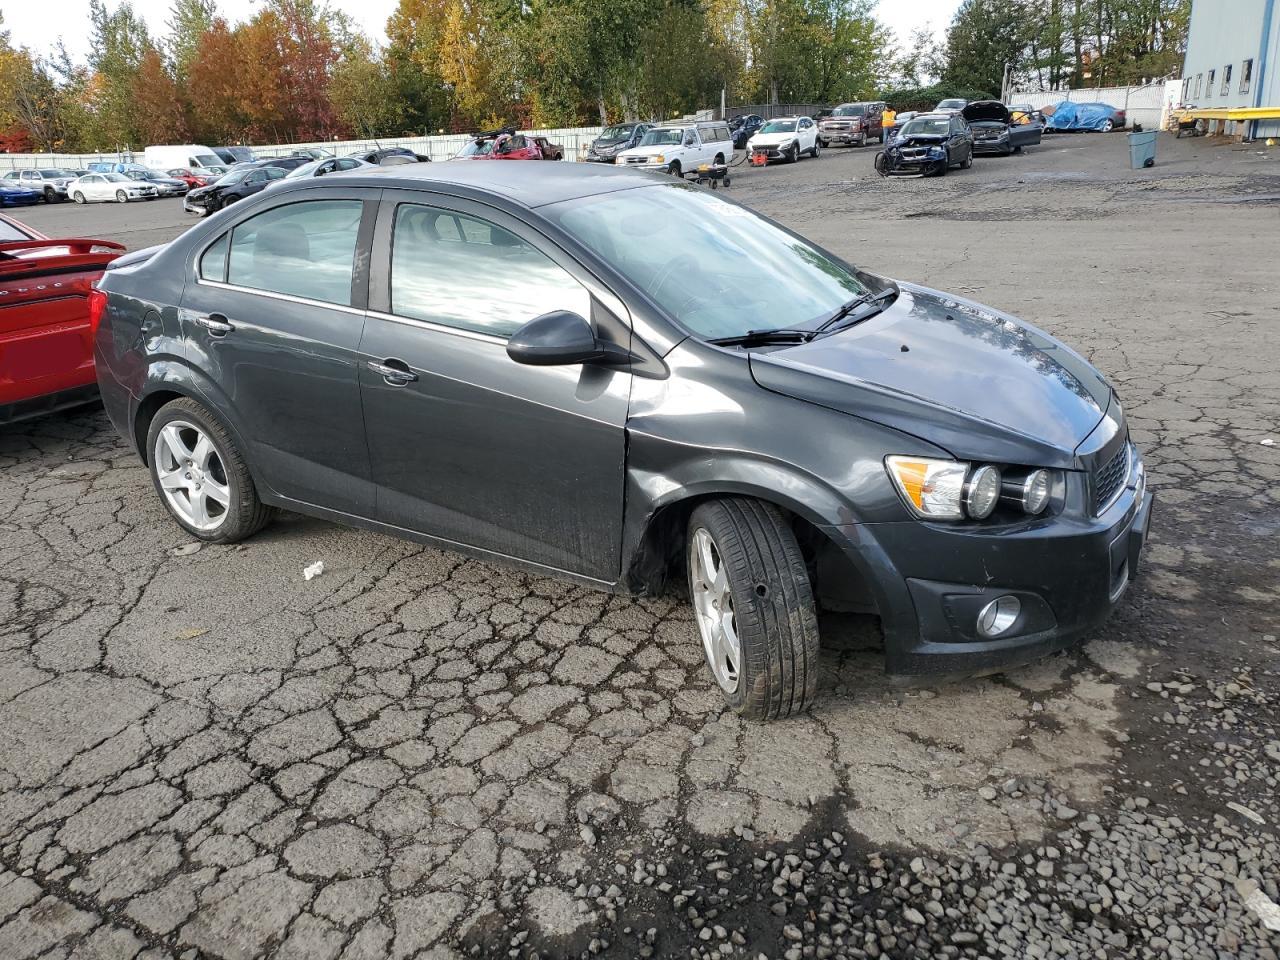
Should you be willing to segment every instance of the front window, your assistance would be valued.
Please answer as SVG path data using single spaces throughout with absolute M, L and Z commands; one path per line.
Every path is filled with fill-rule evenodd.
M 832 112 L 832 116 L 839 117 L 860 117 L 864 115 L 865 109 L 863 105 L 847 105 L 838 107 Z
M 611 126 L 604 129 L 600 135 L 600 139 L 607 140 L 623 140 L 630 137 L 634 129 L 634 125 L 625 124 Z
M 190 166 L 203 167 L 209 169 L 216 167 L 221 167 L 225 170 L 225 166 L 220 158 L 215 155 L 209 154 L 204 154 L 190 157 Z
M 683 138 L 683 131 L 679 129 L 664 128 L 650 130 L 641 141 L 641 146 L 666 145 L 680 145 Z
M 103 179 L 109 182 L 130 182 L 130 178 L 118 172 L 114 172 L 110 173 L 102 174 Z
M 557 310 L 567 310 L 585 318 L 590 316 L 590 294 L 569 274 L 535 247 L 495 224 L 458 213 L 415 204 L 404 204 L 397 208 L 392 244 L 391 311 L 396 315 L 505 338 L 536 317 Z
M 928 119 L 921 118 L 908 121 L 901 129 L 901 135 L 905 137 L 928 135 L 932 136 L 947 135 L 950 130 L 950 121 L 942 118 Z
M 542 212 L 620 272 L 690 332 L 707 339 L 738 336 L 753 330 L 812 326 L 867 289 L 852 269 L 747 209 L 688 185 L 671 183 L 569 200 L 542 207 Z
M 363 210 L 363 202 L 358 200 L 314 200 L 274 208 L 240 223 L 232 232 L 228 261 L 227 281 L 234 285 L 349 306 L 357 236 Z
M 764 125 L 759 132 L 763 134 L 793 132 L 797 129 L 796 121 L 792 120 L 774 120 Z

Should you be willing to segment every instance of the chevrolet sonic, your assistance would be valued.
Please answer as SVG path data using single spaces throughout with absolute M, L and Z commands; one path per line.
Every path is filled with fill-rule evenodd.
M 204 541 L 233 542 L 255 534 L 281 508 L 383 532 L 633 595 L 661 591 L 671 576 L 685 578 L 709 669 L 729 704 L 745 717 L 777 718 L 804 708 L 816 693 L 820 608 L 878 614 L 890 674 L 988 672 L 1065 647 L 1105 620 L 1136 572 L 1153 502 L 1114 389 L 1095 368 L 1060 342 L 1004 313 L 949 294 L 869 274 L 720 194 L 663 176 L 588 164 L 421 164 L 284 183 L 215 214 L 166 246 L 121 257 L 106 274 L 93 304 L 100 389 L 112 421 L 148 465 L 158 496 L 179 526 Z

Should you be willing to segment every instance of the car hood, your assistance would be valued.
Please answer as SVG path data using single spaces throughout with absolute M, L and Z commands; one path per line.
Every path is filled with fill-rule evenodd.
M 592 142 L 592 146 L 597 149 L 616 149 L 626 144 L 630 138 L 612 139 L 597 138 Z
M 906 432 L 944 448 L 958 458 L 1065 468 L 1076 466 L 1074 452 L 1104 417 L 1113 391 L 1101 374 L 1079 355 L 1040 330 L 990 308 L 911 284 L 901 284 L 899 297 L 882 313 L 845 331 L 789 348 L 751 353 L 752 376 L 765 389 L 839 410 Z
M 971 123 L 978 122 L 995 122 L 1009 124 L 1012 118 L 1009 110 L 1001 101 L 988 100 L 974 102 L 967 105 L 961 112 L 966 121 Z
M 668 144 L 664 145 L 651 145 L 634 147 L 620 152 L 618 156 L 633 156 L 650 157 L 678 150 L 683 149 L 682 144 Z
M 763 146 L 783 144 L 791 141 L 797 139 L 798 135 L 796 131 L 786 132 L 756 133 L 749 139 L 752 143 Z

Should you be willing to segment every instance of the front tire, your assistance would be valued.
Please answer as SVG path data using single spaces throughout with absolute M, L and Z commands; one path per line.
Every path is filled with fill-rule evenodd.
M 690 594 L 708 665 L 729 706 L 742 717 L 774 720 L 803 711 L 812 703 L 816 692 L 819 649 L 819 633 L 813 594 L 805 562 L 789 524 L 778 509 L 755 499 L 733 498 L 706 502 L 693 511 L 688 527 L 687 552 Z
M 56 202 L 58 198 L 55 190 L 50 187 L 46 187 L 43 192 L 45 203 L 51 205 Z
M 116 201 L 120 203 L 128 203 L 128 197 L 125 191 L 121 190 L 118 190 L 115 195 Z
M 73 196 L 74 202 L 81 205 L 85 204 L 86 200 L 82 192 L 76 191 Z
M 274 517 L 274 509 L 260 502 L 248 466 L 228 430 L 205 406 L 189 398 L 181 398 L 165 404 L 151 421 L 147 438 L 148 464 L 154 486 L 172 517 L 190 534 L 206 542 L 233 543 L 255 534 Z
M 679 177 L 682 175 L 680 162 L 676 161 L 672 161 L 668 168 L 668 173 L 675 177 Z
M 798 143 L 794 143 L 788 152 L 787 159 L 787 163 L 797 163 L 800 159 L 801 154 Z

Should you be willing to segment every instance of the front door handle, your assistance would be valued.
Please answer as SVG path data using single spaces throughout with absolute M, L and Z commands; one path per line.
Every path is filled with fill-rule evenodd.
M 236 329 L 223 314 L 215 313 L 193 317 L 194 321 L 209 330 L 212 336 L 223 337 Z
M 386 382 L 391 385 L 401 386 L 418 380 L 418 375 L 412 372 L 404 362 L 394 358 L 390 358 L 383 361 L 368 361 L 368 367 L 383 377 Z

